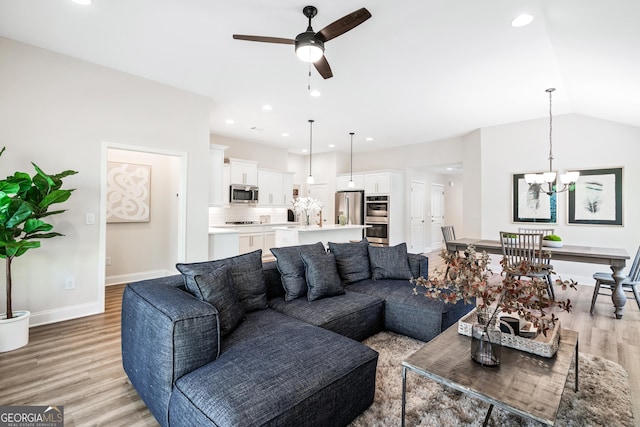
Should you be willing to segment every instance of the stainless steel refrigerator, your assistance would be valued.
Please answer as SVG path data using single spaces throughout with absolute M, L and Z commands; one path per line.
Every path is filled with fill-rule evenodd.
M 364 208 L 364 190 L 355 190 L 353 191 L 337 191 L 335 197 L 335 223 L 339 225 L 339 219 L 340 215 L 344 215 L 347 219 L 347 224 L 360 225 L 364 225 L 364 219 L 365 215 Z

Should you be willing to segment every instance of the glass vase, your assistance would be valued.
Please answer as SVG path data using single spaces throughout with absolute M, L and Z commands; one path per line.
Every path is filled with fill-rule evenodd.
M 477 322 L 472 325 L 471 356 L 473 360 L 483 366 L 496 367 L 500 365 L 501 349 L 501 332 L 497 325 L 496 320 L 497 316 L 492 316 L 492 312 L 481 310 L 477 310 Z

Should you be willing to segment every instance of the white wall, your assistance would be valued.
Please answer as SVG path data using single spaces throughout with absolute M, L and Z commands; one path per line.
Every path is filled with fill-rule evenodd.
M 209 153 L 209 117 L 210 101 L 206 98 L 164 85 L 0 37 L 0 146 L 6 146 L 7 150 L 0 160 L 1 173 L 6 176 L 16 170 L 31 171 L 30 161 L 34 161 L 47 172 L 55 173 L 65 169 L 76 169 L 80 174 L 68 178 L 65 186 L 77 189 L 64 207 L 69 211 L 52 219 L 56 229 L 66 236 L 44 241 L 41 247 L 14 261 L 14 309 L 29 309 L 33 313 L 31 325 L 51 322 L 101 312 L 104 308 L 104 248 L 99 247 L 104 240 L 104 218 L 100 217 L 101 208 L 100 191 L 104 141 L 115 143 L 185 152 L 188 159 L 186 257 L 190 262 L 207 258 L 208 157 Z M 96 225 L 85 225 L 85 213 L 95 213 Z M 74 278 L 76 289 L 64 290 L 66 278 Z M 0 303 L 4 305 L 4 291 L 0 296 Z
M 640 199 L 635 192 L 640 180 L 640 169 L 635 164 L 640 155 L 640 129 L 589 117 L 572 114 L 554 117 L 553 138 L 554 169 L 593 169 L 623 167 L 623 226 L 567 225 L 567 193 L 558 193 L 558 224 L 554 226 L 556 234 L 560 235 L 566 243 L 608 247 L 624 247 L 633 258 L 640 242 L 640 222 L 637 214 L 640 210 Z M 482 218 L 481 238 L 496 238 L 500 230 L 516 230 L 519 224 L 511 222 L 511 186 L 512 174 L 548 170 L 548 119 L 539 119 L 482 129 L 482 176 L 481 180 Z M 592 274 L 596 271 L 609 271 L 608 266 L 554 262 L 557 271 L 567 278 L 573 278 L 584 283 L 593 283 Z M 469 188 L 465 178 L 465 203 Z

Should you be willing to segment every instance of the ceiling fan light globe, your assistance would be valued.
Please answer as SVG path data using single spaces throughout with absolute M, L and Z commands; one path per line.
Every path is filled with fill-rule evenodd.
M 308 31 L 298 35 L 295 40 L 295 50 L 299 59 L 305 62 L 315 62 L 322 58 L 324 51 L 324 43 L 321 41 L 315 38 L 315 33 L 312 31 Z

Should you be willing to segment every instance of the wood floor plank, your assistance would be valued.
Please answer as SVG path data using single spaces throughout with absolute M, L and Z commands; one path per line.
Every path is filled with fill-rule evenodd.
M 7 353 L 0 354 L 0 405 L 65 405 L 65 426 L 158 426 L 156 422 L 129 382 L 122 368 L 120 350 L 120 311 L 123 285 L 107 287 L 105 294 L 106 313 L 99 315 L 36 327 L 30 329 L 30 342 L 26 347 Z M 617 321 L 613 315 L 611 300 L 605 296 L 598 297 L 594 316 L 589 315 L 592 287 L 580 285 L 578 291 L 563 291 L 573 300 L 574 310 L 572 314 L 560 313 L 562 326 L 580 332 L 580 351 L 600 356 L 620 364 L 628 371 L 635 417 L 640 421 L 640 311 L 632 300 L 626 305 L 624 318 Z M 443 264 L 438 251 L 427 254 L 430 260 L 430 270 Z

